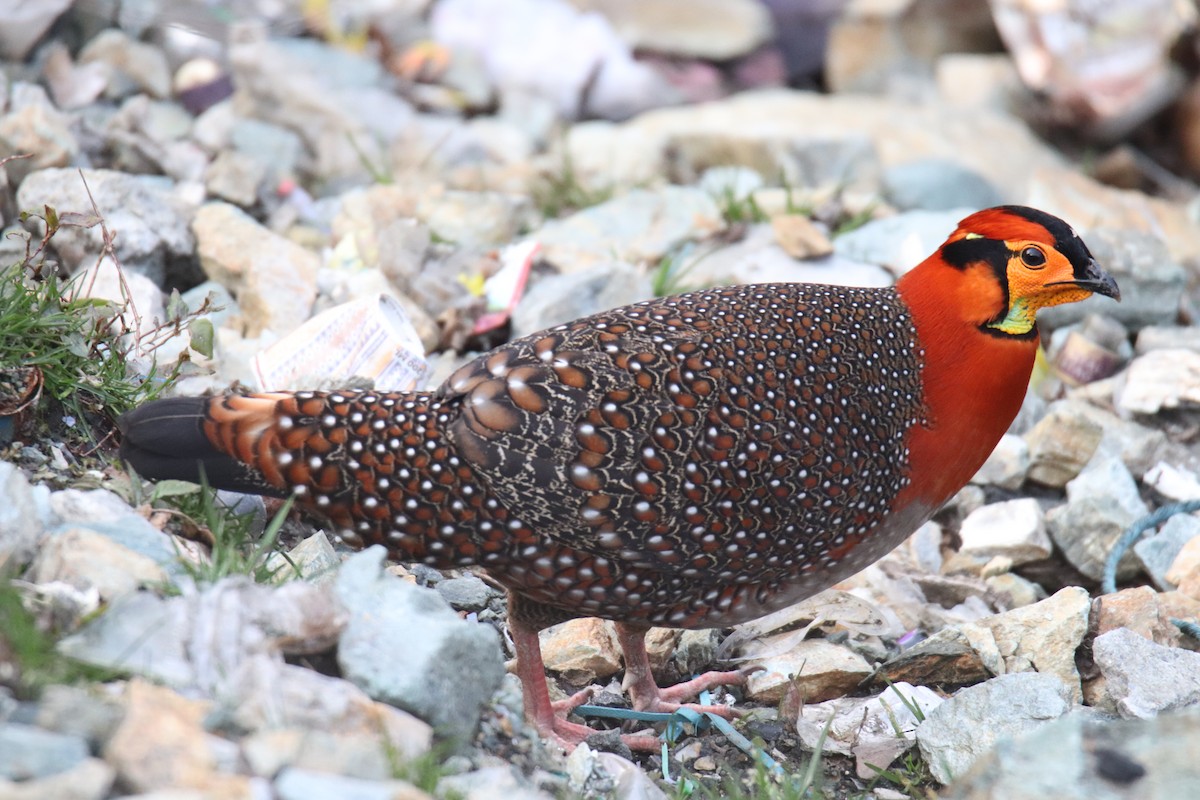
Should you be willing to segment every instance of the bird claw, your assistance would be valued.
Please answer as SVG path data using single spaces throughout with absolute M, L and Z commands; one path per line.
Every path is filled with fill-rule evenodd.
M 576 708 L 590 701 L 594 696 L 597 688 L 593 686 L 589 686 L 566 698 L 551 703 L 551 707 L 556 715 L 564 717 L 568 715 Z
M 571 722 L 556 714 L 546 725 L 540 722 L 536 726 L 541 737 L 556 744 L 569 754 L 580 744 L 598 736 L 603 737 L 606 732 L 581 724 Z M 658 752 L 663 744 L 657 737 L 643 734 L 621 734 L 619 738 L 624 745 L 634 752 Z M 584 692 L 575 694 L 571 699 Z
M 711 713 L 727 719 L 736 718 L 740 712 L 728 706 L 682 702 L 716 686 L 745 685 L 748 675 L 762 667 L 748 670 L 744 668 L 726 672 L 712 671 L 704 673 L 690 680 L 666 688 L 658 687 L 650 677 L 635 682 L 628 687 L 633 707 L 637 710 L 664 713 L 671 713 L 684 707 L 697 713 Z

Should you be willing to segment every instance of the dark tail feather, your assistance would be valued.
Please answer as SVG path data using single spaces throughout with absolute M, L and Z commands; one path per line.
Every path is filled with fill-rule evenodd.
M 141 476 L 155 480 L 174 479 L 201 483 L 201 475 L 213 488 L 284 497 L 287 493 L 268 483 L 253 469 L 215 447 L 204 432 L 203 423 L 209 415 L 211 399 L 180 397 L 154 401 L 127 412 L 117 422 L 123 436 L 119 455 Z

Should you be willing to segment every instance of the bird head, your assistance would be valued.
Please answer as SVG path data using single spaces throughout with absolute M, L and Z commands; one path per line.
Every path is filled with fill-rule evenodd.
M 1120 300 L 1120 292 L 1115 280 L 1099 266 L 1083 242 L 1069 225 L 1053 215 L 1024 206 L 1002 206 L 977 212 L 964 219 L 938 252 L 941 262 L 957 271 L 958 299 L 961 307 L 984 332 L 1014 336 L 1036 336 L 1035 319 L 1038 309 L 1082 300 L 1094 293 Z

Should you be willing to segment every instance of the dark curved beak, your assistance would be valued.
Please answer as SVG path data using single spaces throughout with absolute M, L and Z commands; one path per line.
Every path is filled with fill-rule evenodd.
M 1086 290 L 1109 297 L 1119 302 L 1121 298 L 1119 287 L 1113 277 L 1103 269 L 1099 265 L 1095 260 L 1090 258 L 1082 271 L 1082 276 L 1077 270 L 1075 280 L 1058 282 L 1050 285 L 1073 285 Z

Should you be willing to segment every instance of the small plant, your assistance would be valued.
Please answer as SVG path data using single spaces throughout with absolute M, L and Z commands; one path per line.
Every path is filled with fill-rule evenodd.
M 683 281 L 684 277 L 704 258 L 704 254 L 694 258 L 689 249 L 672 251 L 661 259 L 651 275 L 651 286 L 654 296 L 661 297 L 682 293 L 698 287 L 690 286 Z
M 68 413 L 77 417 L 107 409 L 116 415 L 157 394 L 163 384 L 152 377 L 144 382 L 129 379 L 118 339 L 109 329 L 121 313 L 117 304 L 88 298 L 70 298 L 69 291 L 54 275 L 42 275 L 28 270 L 23 263 L 0 271 L 0 367 L 37 367 L 41 372 L 45 394 L 62 404 Z
M 167 506 L 157 509 L 178 517 L 187 532 L 186 538 L 203 541 L 211 547 L 211 553 L 207 562 L 197 562 L 185 557 L 182 561 L 189 576 L 198 583 L 212 583 L 233 575 L 247 575 L 260 584 L 279 582 L 293 576 L 299 577 L 299 570 L 277 547 L 281 528 L 294 501 L 289 497 L 268 523 L 260 537 L 254 537 L 254 514 L 237 512 L 224 505 L 206 481 L 199 485 L 183 481 L 167 480 L 155 484 L 150 503 L 165 502 Z M 277 551 L 284 560 L 283 565 L 271 557 Z
M 871 782 L 869 788 L 872 789 L 885 780 L 893 788 L 906 794 L 915 800 L 935 797 L 930 788 L 935 782 L 928 767 L 918 753 L 910 749 L 902 758 L 900 765 L 883 769 L 871 764 L 866 765 L 875 772 L 876 776 Z
M 840 220 L 834 228 L 833 233 L 834 237 L 848 233 L 861 227 L 873 219 L 876 208 L 876 203 L 872 202 L 857 212 L 849 215 Z
M 48 685 L 112 680 L 121 676 L 119 672 L 86 664 L 64 656 L 55 649 L 57 636 L 50 623 L 43 621 L 24 604 L 20 591 L 8 576 L 0 575 L 0 685 L 11 689 L 16 697 L 23 699 L 35 698 Z
M 757 762 L 754 771 L 736 775 L 726 775 L 718 784 L 704 783 L 692 778 L 681 778 L 675 787 L 674 800 L 824 800 L 827 795 L 820 789 L 820 753 L 814 753 L 806 769 L 799 775 L 777 775 L 762 764 Z
M 113 237 L 93 203 L 93 214 L 60 213 L 46 205 L 41 213 L 22 213 L 21 221 L 40 220 L 45 230 L 39 239 L 26 235 L 24 257 L 19 263 L 0 269 L 0 372 L 34 374 L 41 384 L 42 396 L 61 407 L 66 427 L 95 444 L 93 425 L 105 416 L 111 418 L 160 394 L 178 374 L 186 359 L 186 352 L 169 375 L 160 376 L 153 365 L 146 376 L 131 373 L 129 365 L 135 356 L 148 356 L 170 338 L 188 331 L 193 349 L 211 357 L 213 335 L 211 323 L 199 316 L 210 310 L 208 302 L 192 312 L 175 293 L 172 297 L 167 320 L 140 335 L 136 332 L 138 320 L 113 244 Z M 46 260 L 47 249 L 56 234 L 65 227 L 101 228 L 104 243 L 94 268 L 65 280 L 59 277 L 56 266 Z M 115 265 L 122 287 L 122 303 L 88 296 L 98 268 L 108 259 Z
M 444 800 L 461 800 L 461 794 L 453 791 L 438 791 L 438 784 L 442 778 L 450 774 L 445 765 L 446 760 L 454 753 L 453 742 L 439 742 L 434 744 L 429 751 L 411 758 L 405 758 L 390 739 L 381 724 L 379 733 L 390 770 L 392 779 L 405 781 L 432 796 L 436 796 Z
M 819 735 L 811 756 L 799 774 L 788 773 L 772 762 L 770 767 L 762 758 L 756 758 L 753 771 L 736 776 L 728 774 L 718 786 L 705 785 L 686 777 L 680 779 L 676 785 L 675 798 L 679 800 L 686 798 L 690 800 L 824 800 L 827 796 L 822 787 L 822 755 L 825 741 L 833 720 L 831 716 Z M 759 740 L 756 745 L 761 753 L 763 744 Z
M 720 207 L 722 216 L 728 225 L 765 223 L 769 221 L 769 217 L 761 208 L 755 199 L 753 193 L 739 194 L 733 186 L 725 185 L 715 199 Z M 787 199 L 790 206 L 790 189 Z
M 563 154 L 558 169 L 554 171 L 545 171 L 532 182 L 529 188 L 529 193 L 535 206 L 546 219 L 555 219 L 565 214 L 604 203 L 613 197 L 614 189 L 611 185 L 598 188 L 590 188 L 582 183 L 574 165 L 568 149 L 564 143 L 561 149 Z

